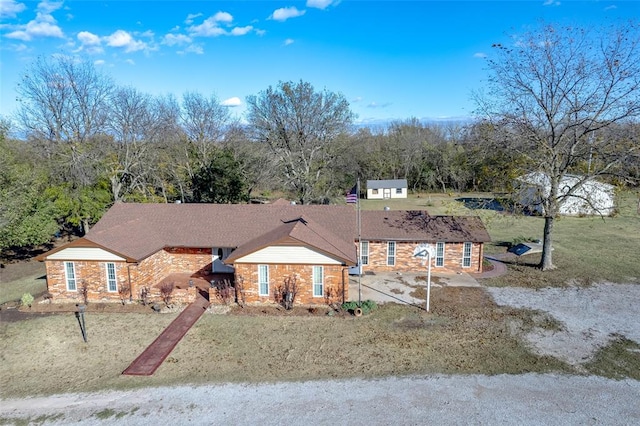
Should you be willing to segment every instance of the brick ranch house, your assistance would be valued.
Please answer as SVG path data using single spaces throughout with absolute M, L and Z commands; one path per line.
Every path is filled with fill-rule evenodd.
M 48 291 L 53 302 L 83 301 L 81 290 L 85 291 L 87 300 L 97 302 L 138 301 L 146 291 L 150 300 L 161 300 L 163 286 L 172 285 L 172 300 L 183 303 L 194 301 L 198 291 L 216 303 L 215 283 L 225 279 L 241 289 L 246 304 L 274 303 L 284 283 L 294 281 L 298 287 L 295 304 L 314 305 L 349 300 L 348 288 L 349 268 L 358 264 L 357 212 L 351 205 L 294 205 L 279 203 L 261 205 L 241 204 L 156 204 L 116 203 L 84 237 L 38 256 L 38 260 L 45 261 Z M 419 243 L 431 243 L 436 249 L 433 268 L 474 272 L 482 272 L 483 243 L 491 240 L 479 217 L 432 216 L 420 211 L 361 211 L 361 262 L 362 274 L 386 271 L 417 271 L 425 268 L 412 254 Z

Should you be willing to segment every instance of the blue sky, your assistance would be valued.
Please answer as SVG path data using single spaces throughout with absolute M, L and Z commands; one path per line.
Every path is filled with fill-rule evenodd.
M 522 32 L 541 21 L 591 27 L 640 18 L 640 2 L 631 0 L 591 1 L 370 1 L 358 0 L 180 1 L 176 0 L 116 1 L 85 0 L 41 1 L 0 0 L 0 115 L 9 116 L 17 109 L 15 88 L 27 66 L 39 56 L 64 54 L 91 61 L 121 85 L 129 85 L 149 94 L 173 94 L 179 99 L 187 90 L 215 96 L 241 118 L 245 111 L 245 98 L 284 81 L 309 81 L 317 90 L 326 89 L 343 94 L 362 123 L 415 118 L 428 120 L 467 118 L 475 107 L 470 98 L 471 91 L 481 88 L 486 77 L 485 61 L 493 43 L 507 41 L 506 33 Z

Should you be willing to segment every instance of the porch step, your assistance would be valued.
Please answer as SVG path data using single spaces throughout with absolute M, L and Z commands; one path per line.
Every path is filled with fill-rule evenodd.
M 205 299 L 202 295 L 198 294 L 195 301 L 188 306 L 134 361 L 121 373 L 124 375 L 149 376 L 153 374 L 160 365 L 172 351 L 181 339 L 206 310 L 209 305 L 209 301 Z

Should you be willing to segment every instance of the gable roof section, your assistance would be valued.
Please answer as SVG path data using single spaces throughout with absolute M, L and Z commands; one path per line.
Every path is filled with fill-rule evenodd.
M 284 222 L 278 227 L 256 238 L 237 248 L 225 261 L 225 263 L 231 263 L 249 254 L 269 246 L 280 245 L 302 245 L 314 248 L 326 255 L 338 259 L 345 264 L 355 264 L 356 260 L 355 246 L 352 238 L 347 240 L 334 234 L 311 219 L 301 217 L 296 219 Z
M 361 238 L 365 240 L 423 241 L 428 242 L 487 242 L 492 240 L 479 216 L 430 216 L 426 211 L 361 211 Z
M 394 180 L 367 180 L 367 189 L 373 189 L 394 188 L 407 188 L 407 179 L 396 179 Z
M 131 258 L 126 255 L 109 248 L 83 237 L 61 246 L 55 248 L 45 253 L 39 255 L 35 257 L 35 260 L 40 261 L 44 261 L 49 256 L 69 248 L 95 248 L 104 250 L 117 256 L 126 259 L 127 262 L 135 262 L 135 259 Z
M 165 247 L 239 247 L 258 236 L 281 226 L 283 222 L 293 220 L 302 216 L 317 223 L 321 227 L 331 230 L 333 235 L 339 235 L 346 240 L 355 241 L 355 217 L 351 206 L 286 205 L 218 204 L 160 204 L 116 203 L 86 235 L 87 239 L 125 256 L 139 261 Z

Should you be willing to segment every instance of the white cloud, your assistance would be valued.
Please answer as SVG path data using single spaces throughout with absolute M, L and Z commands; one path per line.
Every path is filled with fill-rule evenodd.
M 281 8 L 274 11 L 270 18 L 277 21 L 284 21 L 290 18 L 298 17 L 304 15 L 306 11 L 304 10 L 298 10 L 295 6 L 293 7 Z
M 6 37 L 25 41 L 29 41 L 36 37 L 50 37 L 63 38 L 64 36 L 62 30 L 56 25 L 50 22 L 34 20 L 21 27 L 24 29 L 17 30 L 7 34 Z
M 372 102 L 367 105 L 367 108 L 385 108 L 391 105 L 392 104 L 388 102 L 380 104 L 379 104 L 375 102 Z
M 340 0 L 333 1 L 335 0 L 307 0 L 306 5 L 307 7 L 321 9 L 323 10 L 329 6 L 333 4 L 337 4 Z
M 485 58 L 488 56 L 484 53 L 482 52 L 478 52 L 473 55 L 474 58 Z
M 226 12 L 218 11 L 212 18 L 216 20 L 214 21 L 221 22 L 230 23 L 234 20 L 233 19 L 232 15 Z
M 135 40 L 127 31 L 121 30 L 117 30 L 112 34 L 104 38 L 106 41 L 108 46 L 120 48 L 124 48 L 126 52 L 132 52 L 142 50 L 148 46 L 143 42 Z
M 25 25 L 17 26 L 15 31 L 5 34 L 7 38 L 17 39 L 25 41 L 29 41 L 36 37 L 49 37 L 64 38 L 63 30 L 57 24 L 57 22 L 50 13 L 60 8 L 62 3 L 44 1 L 38 4 L 36 17 Z M 3 12 L 5 3 L 3 1 Z
M 231 97 L 221 102 L 221 105 L 229 107 L 237 107 L 243 104 L 239 97 Z
M 13 18 L 17 17 L 17 14 L 25 10 L 27 6 L 23 3 L 18 3 L 14 0 L 0 0 L 0 19 Z
M 167 34 L 163 39 L 162 43 L 169 46 L 180 45 L 178 46 L 183 45 L 191 43 L 192 39 L 188 36 L 183 34 Z
M 43 0 L 43 1 L 39 3 L 37 7 L 38 13 L 47 14 L 49 14 L 61 8 L 63 4 L 63 2 L 62 1 L 58 2 Z
M 194 14 L 188 14 L 187 17 L 184 22 L 186 23 L 184 24 L 190 25 L 193 23 L 194 19 L 199 17 L 202 16 L 202 13 L 198 13 Z
M 353 99 L 352 102 L 355 103 L 360 102 L 364 99 L 361 97 L 357 97 Z
M 98 60 L 94 61 L 94 65 L 99 66 L 101 66 L 105 64 L 106 63 L 105 60 L 99 59 L 101 60 Z
M 87 31 L 82 31 L 77 34 L 77 38 L 81 45 L 78 51 L 84 51 L 91 54 L 98 54 L 103 53 L 103 49 L 101 45 L 101 41 L 100 37 L 94 34 Z
M 192 36 L 215 37 L 227 34 L 226 30 L 219 26 L 219 22 L 228 22 L 224 20 L 221 21 L 220 18 L 224 18 L 231 17 L 231 15 L 222 12 L 218 12 L 217 14 L 206 19 L 202 24 L 190 26 L 188 29 Z M 223 14 L 223 17 L 218 15 Z
M 191 53 L 198 54 L 200 55 L 204 53 L 202 46 L 196 44 L 192 44 L 187 47 L 184 52 L 187 53 Z
M 545 6 L 560 6 L 560 1 L 554 0 L 545 0 L 543 4 Z
M 101 42 L 99 37 L 96 35 L 92 33 L 86 31 L 82 31 L 78 33 L 77 37 L 81 44 L 87 46 L 100 45 Z
M 125 62 L 126 63 L 130 65 L 135 65 L 135 63 L 132 59 L 129 59 L 125 60 Z
M 294 39 L 289 38 L 285 39 L 284 44 L 286 46 L 293 44 L 296 41 L 292 40 Z
M 243 27 L 236 27 L 231 31 L 231 35 L 236 36 L 240 36 L 245 35 L 253 30 L 253 27 L 251 26 L 247 26 Z

